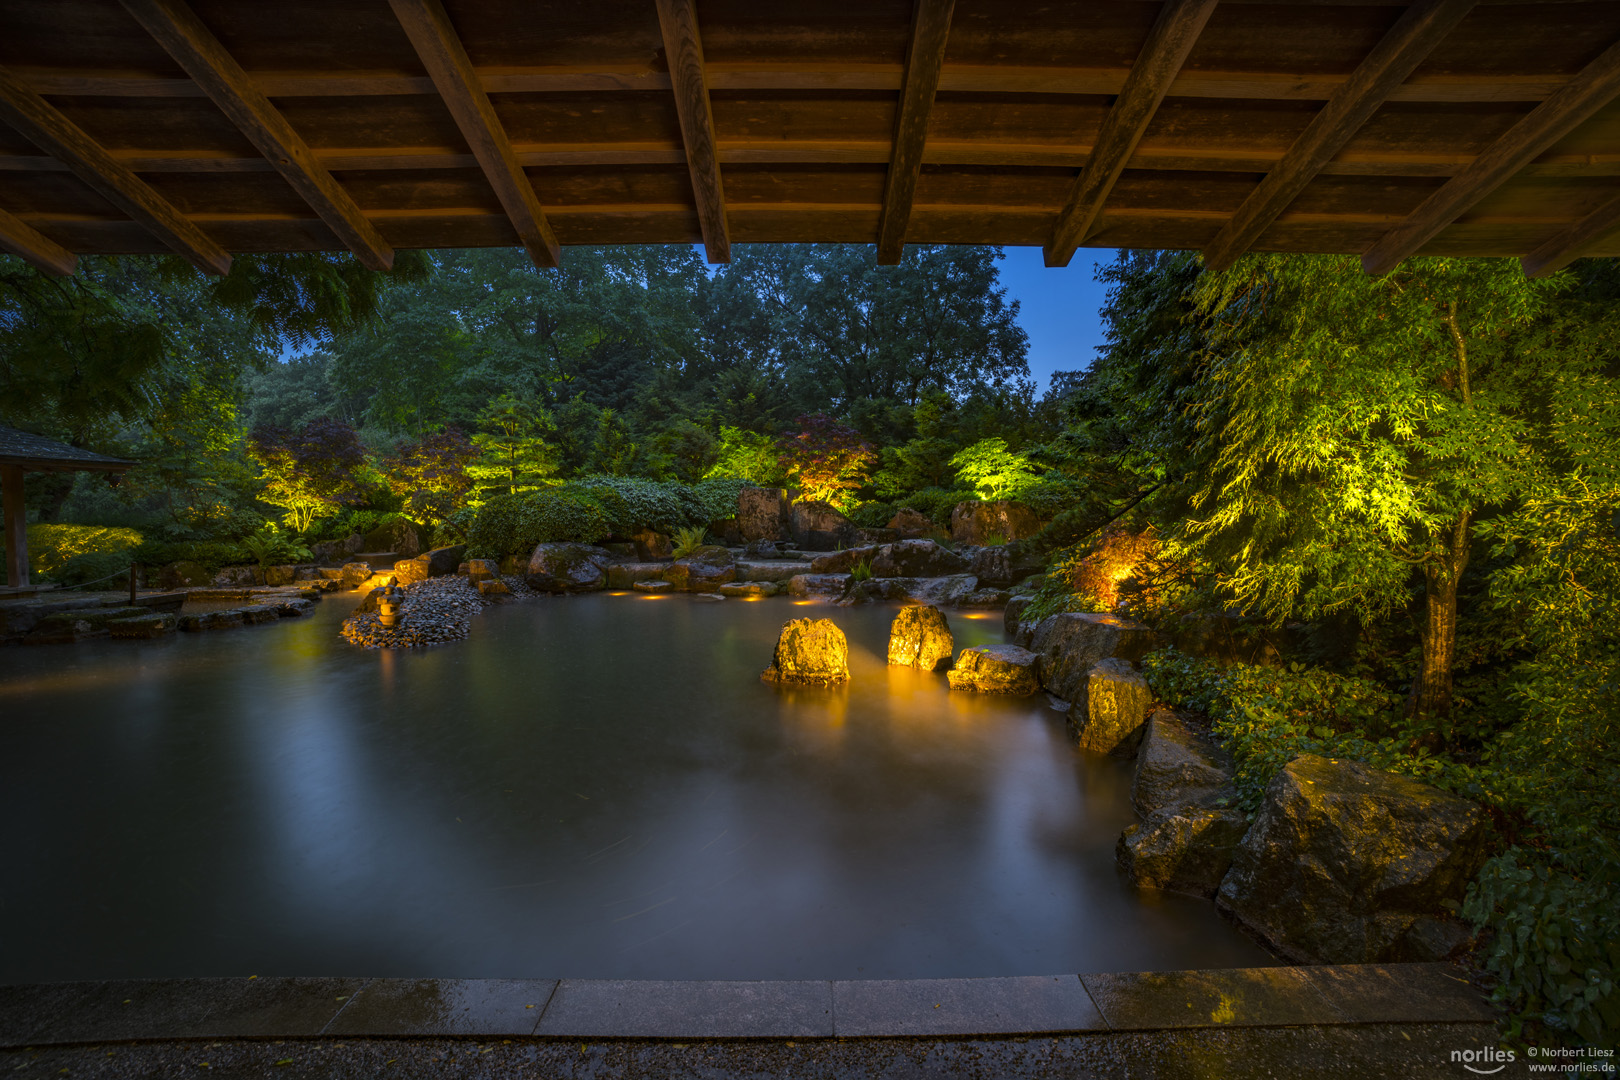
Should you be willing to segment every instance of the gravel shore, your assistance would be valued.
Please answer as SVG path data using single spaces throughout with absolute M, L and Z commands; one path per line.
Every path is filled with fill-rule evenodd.
M 357 613 L 343 622 L 341 634 L 350 643 L 366 648 L 411 648 L 466 639 L 471 618 L 486 607 L 504 601 L 484 597 L 465 576 L 442 576 L 425 580 L 402 588 L 403 597 L 395 627 L 384 627 L 375 612 Z M 502 577 L 513 599 L 536 595 L 519 576 Z

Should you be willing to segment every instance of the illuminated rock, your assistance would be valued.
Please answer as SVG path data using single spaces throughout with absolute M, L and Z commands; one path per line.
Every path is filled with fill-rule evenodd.
M 633 591 L 647 593 L 665 593 L 674 591 L 672 584 L 668 581 L 661 579 L 644 579 L 635 581 L 630 587 Z
M 846 682 L 849 678 L 847 641 L 842 631 L 829 619 L 796 619 L 785 624 L 776 645 L 771 666 L 762 673 L 762 679 L 773 682 L 819 685 L 832 685 Z
M 745 544 L 760 540 L 779 541 L 788 539 L 791 532 L 791 502 L 784 489 L 745 487 L 739 492 L 737 518 L 738 527 Z
M 636 557 L 642 560 L 663 559 L 671 557 L 673 553 L 673 543 L 670 535 L 647 528 L 634 534 L 631 538 L 634 545 Z
M 1229 868 L 1238 845 L 1247 830 L 1246 816 L 1237 808 L 1230 758 L 1209 740 L 1187 727 L 1175 713 L 1161 708 L 1150 717 L 1138 756 L 1131 797 L 1143 820 L 1126 828 L 1116 847 L 1116 858 L 1127 877 L 1139 886 L 1213 896 Z
M 344 564 L 341 570 L 341 580 L 346 588 L 357 588 L 371 578 L 374 569 L 366 562 L 353 561 Z M 410 583 L 402 579 L 401 584 Z
M 1002 544 L 1033 537 L 1045 524 L 1031 507 L 1015 501 L 1003 500 L 990 502 L 964 501 L 953 508 L 950 521 L 951 538 L 960 544 L 985 545 L 994 541 Z
M 551 593 L 567 593 L 599 590 L 607 586 L 607 571 L 612 561 L 609 553 L 591 545 L 575 543 L 542 543 L 535 547 L 527 567 L 526 580 L 529 586 L 537 591 Z
M 951 690 L 1022 696 L 1034 694 L 1039 688 L 1038 668 L 1039 658 L 1035 653 L 1014 644 L 964 649 L 957 658 L 954 668 L 947 674 Z
M 1042 687 L 1064 699 L 1082 705 L 1090 671 L 1100 660 L 1112 658 L 1136 661 L 1154 646 L 1156 636 L 1149 628 L 1130 619 L 1115 615 L 1092 613 L 1060 613 L 1041 620 L 1031 629 L 1022 623 L 1017 640 L 1042 656 Z
M 892 622 L 888 647 L 888 664 L 913 667 L 925 671 L 937 671 L 949 668 L 954 651 L 953 637 L 946 617 L 935 605 L 915 604 L 901 609 Z
M 498 563 L 494 560 L 484 559 L 472 559 L 467 564 L 467 575 L 471 583 L 476 584 L 481 581 L 499 578 L 500 574 Z
M 666 567 L 662 575 L 676 590 L 698 593 L 715 592 L 721 585 L 736 581 L 737 569 L 734 558 L 726 548 L 716 545 L 704 545 Z
M 1290 959 L 1324 964 L 1379 963 L 1416 952 L 1409 936 L 1423 936 L 1429 928 L 1419 922 L 1449 902 L 1459 902 L 1486 858 L 1487 816 L 1476 803 L 1416 781 L 1352 762 L 1302 754 L 1280 771 L 1268 786 L 1263 803 L 1220 888 L 1216 903 Z
M 507 584 L 498 577 L 477 580 L 474 584 L 477 591 L 484 598 L 495 601 L 502 601 L 511 597 L 511 591 Z
M 755 597 L 764 598 L 776 595 L 779 590 L 778 585 L 773 582 L 750 581 L 746 582 L 734 582 L 720 585 L 717 590 L 720 595 L 738 597 Z
M 794 502 L 791 509 L 790 534 L 796 547 L 810 551 L 831 551 L 841 546 L 852 546 L 858 537 L 858 530 L 848 518 L 828 503 L 817 501 Z
M 1142 737 L 1153 697 L 1144 677 L 1127 661 L 1116 658 L 1101 660 L 1088 672 L 1084 699 L 1072 699 L 1076 707 L 1069 714 L 1080 746 L 1103 753 L 1128 755 L 1134 752 Z

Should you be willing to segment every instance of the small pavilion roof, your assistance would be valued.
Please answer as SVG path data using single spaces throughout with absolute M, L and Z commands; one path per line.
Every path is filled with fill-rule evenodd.
M 89 451 L 37 435 L 0 425 L 0 465 L 16 465 L 30 471 L 94 471 L 123 472 L 134 467 L 136 462 Z

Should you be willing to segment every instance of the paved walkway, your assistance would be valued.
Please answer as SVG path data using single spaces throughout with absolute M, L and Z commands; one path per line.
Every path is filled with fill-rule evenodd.
M 1494 1013 L 1448 964 L 1413 964 L 908 981 L 670 982 L 580 980 L 216 979 L 131 981 L 0 987 L 0 1069 L 6 1076 L 348 1076 L 425 1075 L 555 1077 L 939 1077 L 1468 1076 L 1450 1052 L 1495 1044 Z

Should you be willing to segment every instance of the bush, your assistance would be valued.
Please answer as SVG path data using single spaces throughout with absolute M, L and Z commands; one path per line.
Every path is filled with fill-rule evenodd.
M 895 504 L 879 501 L 860 503 L 848 516 L 853 523 L 863 528 L 884 528 L 894 516 Z
M 589 488 L 566 486 L 537 491 L 495 496 L 479 509 L 468 531 L 469 557 L 500 558 L 507 555 L 528 553 L 540 542 L 572 542 L 595 543 L 605 539 L 613 530 L 603 505 Z
M 144 566 L 157 567 L 180 562 L 194 562 L 211 574 L 226 566 L 250 563 L 255 559 L 236 541 L 188 541 L 176 542 L 144 541 L 131 552 L 133 560 Z
M 703 525 L 677 529 L 673 537 L 672 556 L 677 559 L 683 558 L 689 555 L 698 548 L 704 545 L 707 533 Z
M 123 565 L 128 566 L 127 552 L 142 542 L 142 534 L 132 529 L 87 525 L 51 523 L 35 523 L 27 526 L 26 536 L 28 557 L 31 575 L 62 581 L 60 573 L 68 562 L 82 555 L 126 553 Z
M 431 542 L 432 547 L 437 548 L 467 543 L 469 530 L 478 511 L 473 508 L 463 508 L 454 512 L 435 528 Z
M 1017 494 L 1017 500 L 1028 506 L 1042 519 L 1051 519 L 1084 501 L 1086 489 L 1073 481 L 1058 479 L 1043 479 L 1023 487 Z
M 897 500 L 893 506 L 913 509 L 925 515 L 937 526 L 944 529 L 949 529 L 951 513 L 955 506 L 964 501 L 980 501 L 971 490 L 925 488 Z
M 709 518 L 702 516 L 698 501 L 686 485 L 638 478 L 598 475 L 583 478 L 572 485 L 594 493 L 608 513 L 613 533 L 627 537 L 644 528 L 668 534 L 684 526 L 708 522 Z
M 129 549 L 108 551 L 88 551 L 73 556 L 54 568 L 50 575 L 51 580 L 64 587 L 96 583 L 100 588 L 115 589 L 124 587 L 132 560 Z
M 710 477 L 691 486 L 693 492 L 703 504 L 706 516 L 704 524 L 737 516 L 739 496 L 743 488 L 755 486 L 743 479 L 728 477 Z

